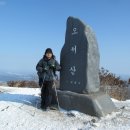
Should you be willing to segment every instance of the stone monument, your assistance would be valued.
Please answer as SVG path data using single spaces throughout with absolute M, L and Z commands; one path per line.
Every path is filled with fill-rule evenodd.
M 77 19 L 70 17 L 69 17 L 67 21 L 67 27 L 66 32 L 65 43 L 62 49 L 61 54 L 61 61 L 62 69 L 60 78 L 61 78 L 60 82 L 61 86 L 61 90 L 66 90 L 75 92 L 80 93 L 88 93 L 95 92 L 99 91 L 99 54 L 97 42 L 95 36 L 90 27 L 85 25 L 84 23 Z
M 58 91 L 58 95 L 60 107 L 61 107 L 67 110 L 77 110 L 84 113 L 96 116 L 103 116 L 115 110 L 115 107 L 113 103 L 108 95 L 100 91 L 99 72 L 99 53 L 98 46 L 95 35 L 91 28 L 87 25 L 86 25 L 80 20 L 76 18 L 70 17 L 69 17 L 67 21 L 67 27 L 66 32 L 65 43 L 61 51 L 61 66 L 62 68 L 60 76 L 60 90 Z

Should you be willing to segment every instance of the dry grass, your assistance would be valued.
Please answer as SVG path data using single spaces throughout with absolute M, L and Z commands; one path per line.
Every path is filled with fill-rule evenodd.
M 39 88 L 38 82 L 34 81 L 8 81 L 7 84 L 8 86 L 13 87 L 24 87 L 35 88 Z M 55 83 L 56 87 L 59 88 L 59 80 L 56 80 Z
M 119 100 L 126 100 L 128 96 L 127 89 L 128 91 L 128 85 L 130 82 L 130 81 L 126 81 L 119 78 L 121 77 L 117 77 L 115 74 L 108 72 L 110 71 L 103 69 L 105 68 L 101 68 L 99 74 L 100 80 L 101 90 L 105 91 L 107 93 L 112 97 Z
M 37 82 L 33 81 L 8 81 L 7 84 L 8 86 L 13 87 L 24 87 L 37 88 L 39 87 Z

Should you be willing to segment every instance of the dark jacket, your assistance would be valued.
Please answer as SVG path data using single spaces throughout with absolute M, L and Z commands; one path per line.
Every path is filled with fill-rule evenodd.
M 53 81 L 54 79 L 55 73 L 56 71 L 60 71 L 61 68 L 59 64 L 56 60 L 52 58 L 49 60 L 45 57 L 41 59 L 38 63 L 36 67 L 37 72 L 38 70 L 38 74 L 39 78 L 41 78 L 45 81 Z

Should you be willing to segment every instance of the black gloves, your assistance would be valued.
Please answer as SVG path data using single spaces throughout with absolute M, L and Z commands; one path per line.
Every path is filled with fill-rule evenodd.
M 38 69 L 39 74 L 40 73 L 48 71 L 50 69 L 54 70 L 55 68 L 56 70 L 56 66 L 53 64 L 51 64 L 47 66 L 44 66 L 44 68 L 40 67 Z
M 49 67 L 47 66 L 43 68 L 41 67 L 38 68 L 38 72 L 40 73 L 45 72 L 49 70 Z
M 43 70 L 44 72 L 45 70 L 45 72 L 49 70 L 49 67 L 47 66 L 45 66 Z
M 54 64 L 50 64 L 49 67 L 51 69 L 55 69 L 56 68 Z

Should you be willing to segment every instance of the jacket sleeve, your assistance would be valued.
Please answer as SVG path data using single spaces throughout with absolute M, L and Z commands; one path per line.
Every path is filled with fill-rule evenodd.
M 55 59 L 55 63 L 56 71 L 60 71 L 61 69 L 61 67 L 57 61 Z
M 36 66 L 36 70 L 39 72 L 42 72 L 43 68 L 43 64 L 42 59 L 41 59 Z

